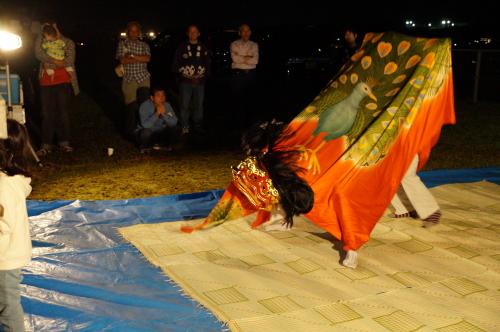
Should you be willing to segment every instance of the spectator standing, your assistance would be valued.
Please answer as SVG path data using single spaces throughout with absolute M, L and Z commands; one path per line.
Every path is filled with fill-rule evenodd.
M 35 43 L 35 56 L 40 62 L 39 78 L 40 88 L 42 124 L 41 137 L 41 147 L 37 152 L 38 156 L 43 157 L 52 151 L 52 143 L 55 136 L 62 151 L 67 152 L 72 152 L 73 148 L 70 144 L 70 131 L 69 108 L 71 104 L 73 94 L 79 94 L 79 88 L 75 69 L 75 45 L 72 40 L 62 35 L 58 29 L 56 23 L 45 23 L 42 28 L 42 34 L 39 35 Z M 62 53 L 62 57 L 58 59 L 54 58 L 44 51 L 43 45 L 50 40 L 63 44 Z
M 257 43 L 250 40 L 251 34 L 251 30 L 248 24 L 242 24 L 239 28 L 239 39 L 231 43 L 230 47 L 232 63 L 231 67 L 233 76 L 232 87 L 233 96 L 235 100 L 234 104 L 236 107 L 235 112 L 235 116 L 237 124 L 240 129 L 249 125 L 249 117 L 255 117 L 255 112 L 256 70 L 259 60 L 259 49 Z
M 193 123 L 195 132 L 203 133 L 202 125 L 203 123 L 203 108 L 206 78 L 209 76 L 211 59 L 208 49 L 199 41 L 200 31 L 196 25 L 190 25 L 187 30 L 188 40 L 180 44 L 176 51 L 173 66 L 173 71 L 178 75 L 179 79 L 180 107 L 180 120 L 183 134 L 188 134 L 190 131 L 190 119 Z
M 141 40 L 141 25 L 134 21 L 127 24 L 126 39 L 119 42 L 117 47 L 116 58 L 123 66 L 122 91 L 126 108 L 125 125 L 125 130 L 129 133 L 134 130 L 137 124 L 138 94 L 144 91 L 146 96 L 149 91 L 150 85 L 150 73 L 148 72 L 147 65 L 151 59 L 151 54 L 149 45 L 145 42 Z M 143 101 L 139 99 L 139 103 Z

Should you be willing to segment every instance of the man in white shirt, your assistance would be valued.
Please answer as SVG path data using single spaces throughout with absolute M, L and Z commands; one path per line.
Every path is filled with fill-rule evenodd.
M 249 114 L 255 104 L 256 68 L 259 61 L 259 53 L 258 44 L 250 40 L 251 34 L 251 28 L 246 24 L 242 24 L 239 29 L 239 33 L 240 39 L 232 42 L 230 48 L 231 52 L 233 77 L 232 88 L 233 96 L 235 100 L 236 109 L 235 111 L 236 125 L 240 127 L 245 127 L 249 125 L 250 119 L 256 114 Z

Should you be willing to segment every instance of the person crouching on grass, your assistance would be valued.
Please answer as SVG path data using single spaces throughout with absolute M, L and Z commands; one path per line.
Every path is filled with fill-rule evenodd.
M 31 152 L 29 148 L 29 136 L 25 127 L 14 120 L 7 120 L 8 138 L 0 140 L 0 268 L 0 331 L 24 331 L 24 314 L 22 309 L 20 292 L 21 268 L 30 262 L 32 249 L 26 203 L 26 198 L 31 192 L 29 167 L 34 164 Z
M 136 132 L 137 141 L 141 153 L 148 153 L 153 149 L 157 150 L 162 149 L 170 151 L 176 132 L 176 128 L 178 120 L 170 103 L 166 101 L 165 89 L 157 87 L 152 89 L 150 99 L 145 101 L 140 105 L 139 114 L 140 120 Z

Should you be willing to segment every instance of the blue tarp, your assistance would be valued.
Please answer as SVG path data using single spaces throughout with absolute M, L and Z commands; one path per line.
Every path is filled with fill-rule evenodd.
M 113 201 L 29 201 L 28 206 L 32 227 L 34 257 L 30 265 L 24 269 L 23 292 L 23 306 L 33 329 L 39 331 L 218 331 L 224 328 L 210 312 L 202 308 L 193 301 L 182 296 L 178 288 L 167 279 L 159 270 L 148 263 L 133 246 L 124 242 L 118 234 L 115 228 L 141 223 L 151 223 L 205 217 L 221 196 L 222 190 L 199 193 Z M 500 167 L 474 170 L 445 170 L 419 173 L 427 186 L 435 186 L 440 184 L 486 180 L 500 184 Z

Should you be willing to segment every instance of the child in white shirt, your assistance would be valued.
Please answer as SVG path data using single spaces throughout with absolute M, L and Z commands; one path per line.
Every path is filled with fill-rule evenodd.
M 24 331 L 24 314 L 22 309 L 20 292 L 21 268 L 30 262 L 32 249 L 31 244 L 26 203 L 26 197 L 31 193 L 29 170 L 32 158 L 29 148 L 29 138 L 26 128 L 14 120 L 7 120 L 8 139 L 0 140 L 0 331 Z

